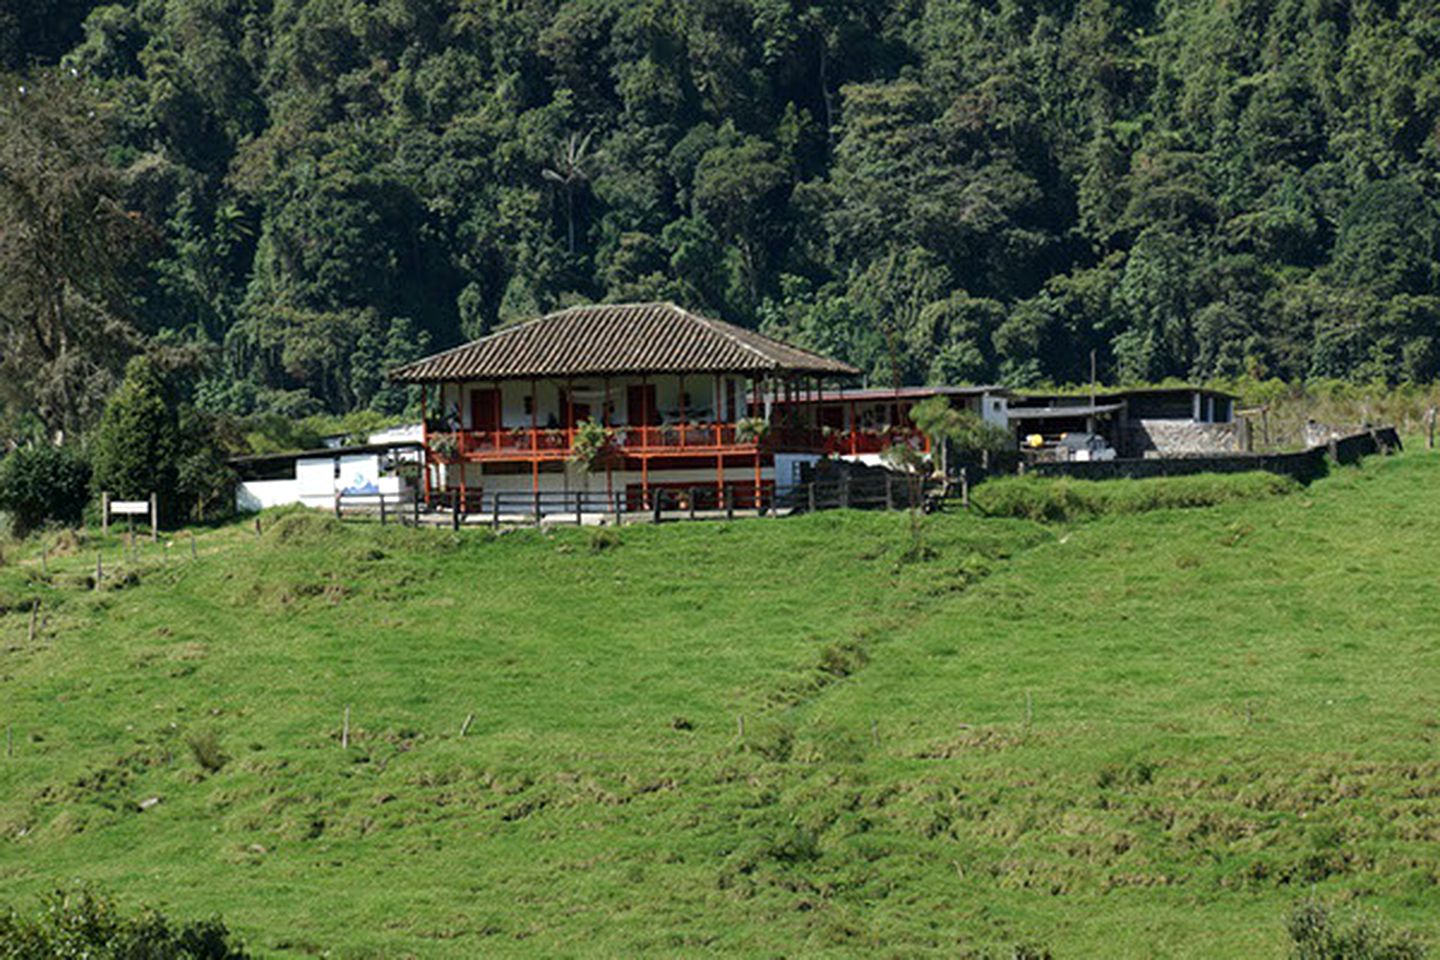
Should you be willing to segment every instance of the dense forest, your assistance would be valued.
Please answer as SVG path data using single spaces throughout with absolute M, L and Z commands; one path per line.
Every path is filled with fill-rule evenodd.
M 240 415 L 402 410 L 408 398 L 383 378 L 388 366 L 569 302 L 667 298 L 854 361 L 878 381 L 1076 382 L 1088 376 L 1092 349 L 1107 381 L 1250 376 L 1428 383 L 1440 372 L 1440 12 L 1433 0 L 119 0 L 2 0 L 0 25 L 0 394 L 6 429 L 80 432 L 94 424 L 130 357 L 145 353 L 198 410 Z

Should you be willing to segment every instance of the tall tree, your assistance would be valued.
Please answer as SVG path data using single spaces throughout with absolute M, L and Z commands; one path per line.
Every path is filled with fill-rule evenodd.
M 93 420 L 129 354 L 141 345 L 145 333 L 133 301 L 143 264 L 142 254 L 152 232 L 139 213 L 126 206 L 127 172 L 114 166 L 106 156 L 114 135 L 108 110 L 88 91 L 83 81 L 66 73 L 45 70 L 26 79 L 7 78 L 0 87 L 0 384 L 9 402 L 35 410 L 51 430 L 75 432 Z

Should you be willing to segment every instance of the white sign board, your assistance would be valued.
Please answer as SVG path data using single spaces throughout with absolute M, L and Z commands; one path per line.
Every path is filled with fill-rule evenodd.
M 133 515 L 144 516 L 150 513 L 150 501 L 112 501 L 109 506 L 110 511 L 112 515 Z

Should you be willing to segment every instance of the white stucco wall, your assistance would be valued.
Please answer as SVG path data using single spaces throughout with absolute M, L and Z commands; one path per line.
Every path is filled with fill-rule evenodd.
M 296 480 L 241 481 L 236 488 L 236 508 L 241 512 L 256 512 L 267 508 L 291 504 L 299 502 L 299 487 Z
M 378 454 L 356 454 L 337 457 L 307 457 L 296 460 L 294 479 L 242 481 L 236 488 L 236 508 L 245 513 L 278 506 L 299 504 L 319 509 L 333 509 L 337 492 L 383 495 L 389 498 L 398 498 L 407 488 L 399 476 L 381 476 L 382 457 Z

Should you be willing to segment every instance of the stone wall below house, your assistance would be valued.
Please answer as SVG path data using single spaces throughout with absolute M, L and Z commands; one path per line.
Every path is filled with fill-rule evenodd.
M 1242 448 L 1239 423 L 1205 423 L 1188 420 L 1131 420 L 1121 436 L 1121 457 L 1134 458 L 1201 456 L 1236 452 Z

